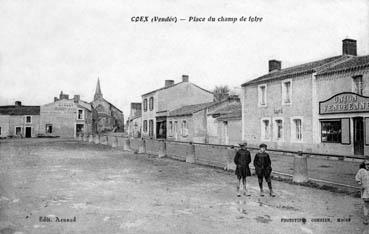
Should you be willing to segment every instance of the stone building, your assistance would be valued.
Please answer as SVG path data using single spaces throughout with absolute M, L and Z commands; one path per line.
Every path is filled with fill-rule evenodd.
M 93 114 L 93 125 L 92 123 L 94 133 L 111 132 L 124 132 L 124 119 L 123 112 L 112 104 L 103 98 L 103 95 L 101 91 L 99 78 L 98 79 L 93 101 L 91 102 Z
M 54 97 L 54 102 L 41 106 L 40 115 L 39 129 L 40 134 L 47 135 L 65 137 L 75 137 L 81 134 L 90 134 L 92 130 L 92 111 L 91 104 L 81 100 L 79 95 L 74 95 L 73 99 L 69 99 L 69 95 L 61 92 L 58 98 Z
M 14 105 L 0 106 L 0 138 L 11 137 L 24 137 L 28 138 L 37 136 L 39 132 L 40 108 L 40 106 L 24 106 L 20 101 L 16 101 Z
M 180 82 L 175 84 L 173 80 L 166 80 L 164 87 L 154 90 L 142 95 L 142 136 L 146 138 L 167 138 L 167 117 L 169 112 L 186 105 L 193 105 L 213 101 L 213 93 L 190 82 L 188 75 L 182 75 L 182 82 Z
M 127 130 L 129 136 L 141 138 L 141 132 L 142 114 L 142 104 L 140 103 L 131 103 L 131 105 L 130 114 L 127 122 L 128 126 Z
M 169 112 L 167 120 L 167 140 L 188 141 L 200 143 L 221 144 L 238 144 L 241 140 L 241 106 L 239 96 L 231 96 L 221 101 L 197 104 L 184 106 Z
M 357 56 L 356 41 L 351 39 L 344 39 L 342 43 L 342 54 L 320 60 L 282 69 L 280 60 L 269 60 L 269 73 L 247 82 L 242 85 L 242 138 L 252 144 L 256 145 L 262 142 L 266 143 L 272 148 L 278 149 L 311 151 L 321 153 L 347 154 L 351 155 L 356 154 L 361 155 L 369 153 L 369 149 L 366 145 L 369 141 L 364 129 L 369 126 L 366 122 L 369 109 L 364 108 L 367 99 L 361 95 L 369 95 L 367 74 L 369 62 L 368 56 Z

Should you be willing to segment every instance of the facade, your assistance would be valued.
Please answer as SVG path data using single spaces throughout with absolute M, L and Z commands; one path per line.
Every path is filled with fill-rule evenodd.
M 368 62 L 367 56 L 357 57 L 356 52 L 356 41 L 351 39 L 344 39 L 342 46 L 342 55 L 328 58 L 288 68 L 281 69 L 281 62 L 276 60 L 269 61 L 269 73 L 243 84 L 242 89 L 242 138 L 252 144 L 257 145 L 262 142 L 267 144 L 272 148 L 290 150 L 301 150 L 309 152 L 345 154 L 357 154 L 362 155 L 367 152 L 365 142 L 361 143 L 363 150 L 359 151 L 354 150 L 354 137 L 360 137 L 364 140 L 365 118 L 365 111 L 360 112 L 360 114 L 349 111 L 338 113 L 333 112 L 329 109 L 325 110 L 323 106 L 329 106 L 337 99 L 349 99 L 355 97 L 359 98 L 356 94 L 340 95 L 344 92 L 353 92 L 360 86 L 360 95 L 368 95 L 365 85 L 366 69 Z M 360 132 L 359 136 L 354 134 L 355 128 Z M 355 117 L 360 117 L 361 121 L 357 122 Z M 351 104 L 347 100 L 348 107 Z M 359 127 L 354 127 L 355 123 Z
M 100 86 L 100 82 L 98 79 L 93 102 L 91 102 L 93 115 L 93 122 L 92 124 L 94 133 L 111 132 L 124 132 L 124 119 L 123 112 L 106 100 L 103 97 Z
M 213 101 L 213 96 L 212 92 L 206 90 L 196 85 L 189 82 L 189 77 L 186 75 L 182 75 L 182 82 L 175 84 L 173 80 L 166 80 L 164 87 L 142 95 L 142 137 L 149 138 L 167 138 L 167 117 L 170 111 L 171 111 L 186 105 L 193 105 Z
M 16 101 L 14 105 L 4 106 L 0 106 L 0 138 L 11 137 L 24 137 L 28 138 L 37 136 L 39 132 L 40 108 L 40 106 L 23 106 L 20 101 Z
M 188 141 L 200 143 L 221 144 L 236 144 L 240 142 L 241 138 L 241 108 L 240 99 L 236 96 L 232 96 L 218 102 L 213 102 L 184 106 L 170 112 L 167 119 L 167 133 L 168 131 L 167 140 Z
M 92 110 L 90 104 L 81 100 L 80 99 L 79 95 L 74 95 L 74 99 L 69 99 L 69 95 L 65 94 L 61 91 L 59 98 L 54 98 L 54 102 L 41 106 L 40 114 L 39 129 L 39 133 L 45 135 L 65 137 L 75 137 L 82 134 L 88 134 L 92 132 Z
M 131 106 L 130 115 L 127 122 L 128 127 L 127 131 L 129 136 L 140 138 L 141 137 L 141 133 L 142 113 L 142 104 L 140 103 L 131 103 Z

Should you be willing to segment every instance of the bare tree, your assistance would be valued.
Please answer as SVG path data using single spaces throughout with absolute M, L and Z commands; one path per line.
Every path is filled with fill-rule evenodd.
M 223 85 L 219 86 L 216 86 L 213 91 L 214 97 L 214 101 L 220 101 L 229 96 L 230 89 L 229 88 L 227 85 Z

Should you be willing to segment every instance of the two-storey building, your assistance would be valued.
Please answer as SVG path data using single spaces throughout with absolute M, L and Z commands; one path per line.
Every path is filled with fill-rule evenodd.
M 345 97 L 338 95 L 345 92 L 352 92 L 358 84 L 364 84 L 366 70 L 362 68 L 367 64 L 366 56 L 362 57 L 356 57 L 356 41 L 351 39 L 344 39 L 342 46 L 342 54 L 332 57 L 287 68 L 281 69 L 281 62 L 276 60 L 269 61 L 269 73 L 247 82 L 242 85 L 242 136 L 244 140 L 256 145 L 262 142 L 267 143 L 271 148 L 291 150 L 300 150 L 327 153 L 339 153 L 356 154 L 352 146 L 346 146 L 354 134 L 349 128 L 355 124 L 355 114 L 349 113 L 333 113 L 331 109 L 324 107 L 332 105 L 332 101 Z M 351 132 L 351 136 L 343 135 L 342 131 Z M 364 128 L 360 121 L 358 128 Z M 362 95 L 366 93 L 363 87 Z M 338 98 L 332 97 L 337 94 Z
M 175 84 L 173 80 L 165 80 L 165 86 L 142 95 L 142 137 L 151 138 L 167 138 L 167 117 L 169 112 L 186 105 L 190 105 L 213 101 L 213 93 L 198 86 L 190 82 L 188 75 L 182 75 L 182 82 L 180 82 Z

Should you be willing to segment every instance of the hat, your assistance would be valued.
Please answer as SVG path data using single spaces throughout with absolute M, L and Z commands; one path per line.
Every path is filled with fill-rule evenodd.
M 247 144 L 247 142 L 245 141 L 238 144 L 241 146 L 246 146 Z
M 265 148 L 266 150 L 267 146 L 267 145 L 263 143 L 259 145 L 259 148 Z

